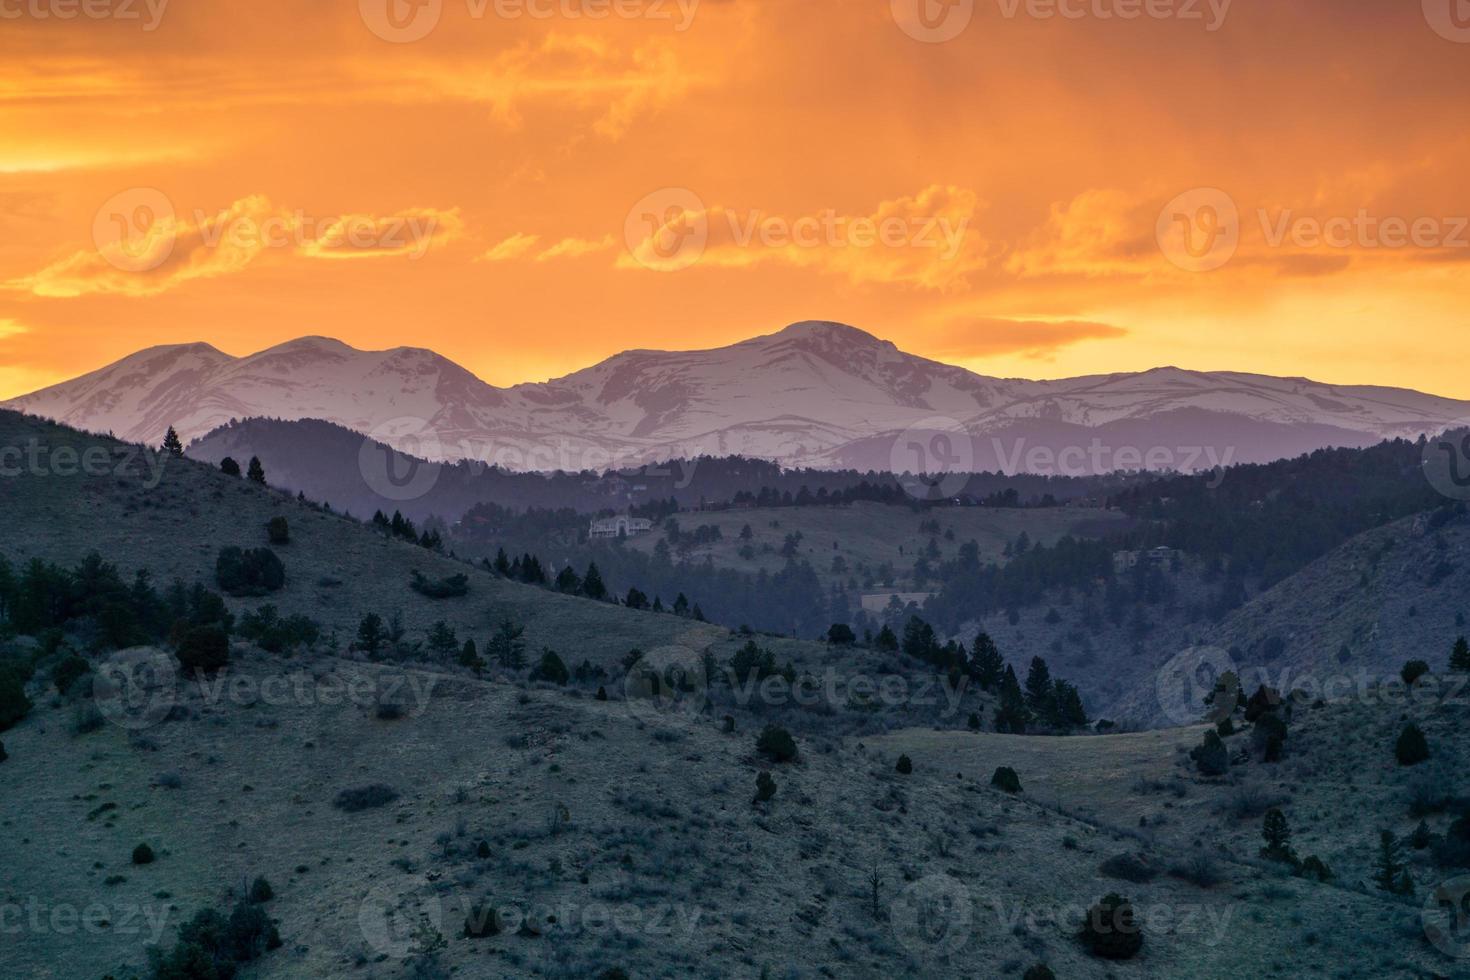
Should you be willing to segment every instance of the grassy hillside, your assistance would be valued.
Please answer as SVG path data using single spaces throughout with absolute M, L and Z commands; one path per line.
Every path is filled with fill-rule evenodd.
M 0 479 L 10 531 L 0 545 L 11 562 L 35 556 L 72 565 L 93 549 L 124 567 L 210 583 L 221 544 L 264 545 L 267 519 L 289 519 L 285 588 L 264 599 L 230 599 L 238 613 L 269 601 L 339 632 L 296 655 L 269 654 L 236 637 L 225 669 L 201 679 L 182 675 L 172 649 L 93 650 L 85 626 L 44 640 L 0 635 L 0 662 L 34 665 L 23 690 L 34 707 L 3 734 L 0 977 L 151 978 L 149 948 L 169 948 L 196 912 L 236 907 L 264 876 L 257 904 L 280 935 L 241 976 L 390 978 L 1017 977 L 1043 962 L 1059 977 L 1423 976 L 1450 974 L 1458 965 L 1427 941 L 1418 910 L 1432 885 L 1457 872 L 1432 865 L 1429 849 L 1408 854 L 1417 896 L 1399 899 L 1368 885 L 1376 830 L 1413 831 L 1409 802 L 1429 800 L 1427 831 L 1448 836 L 1466 793 L 1463 705 L 1353 702 L 1294 707 L 1283 760 L 1261 762 L 1250 727 L 1226 739 L 1230 772 L 1207 780 L 1187 758 L 1202 728 L 1062 739 L 967 732 L 966 715 L 994 716 L 990 695 L 947 692 L 927 667 L 896 654 L 756 636 L 516 585 L 196 463 L 168 459 L 162 468 L 70 475 L 55 450 L 118 445 L 11 415 L 0 415 L 0 445 L 45 447 L 48 465 Z M 441 618 L 480 640 L 507 614 L 525 626 L 530 660 L 545 646 L 606 667 L 605 701 L 592 683 L 531 682 L 523 672 L 491 670 L 482 678 L 439 657 L 372 662 L 346 645 L 363 611 L 397 612 L 415 636 Z M 702 674 L 704 654 L 723 664 L 748 638 L 821 683 L 817 692 L 782 691 L 779 673 L 750 688 L 648 687 L 618 665 L 632 645 Z M 1110 963 L 1091 954 L 1077 935 L 1087 908 L 1110 891 L 1128 895 L 1142 915 L 1143 947 L 1134 958 Z M 1321 856 L 1337 875 L 1331 883 L 1290 876 L 1283 864 L 1258 860 L 1263 811 L 1274 804 L 1288 817 L 1299 853 Z M 1412 770 L 1395 764 L 1391 747 L 1407 717 L 1421 723 L 1433 757 Z M 435 602 L 407 588 L 414 569 L 432 578 L 469 574 L 469 595 Z M 755 737 L 772 723 L 793 735 L 796 757 L 776 762 Z M 1013 795 L 991 785 L 997 766 L 1014 767 L 1023 790 Z M 759 772 L 774 778 L 775 795 L 756 801 Z M 500 925 L 479 939 L 466 934 L 466 923 Z M 84 660 L 81 676 L 65 684 L 63 669 Z

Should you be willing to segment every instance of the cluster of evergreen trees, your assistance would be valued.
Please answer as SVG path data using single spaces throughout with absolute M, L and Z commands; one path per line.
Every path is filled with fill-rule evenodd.
M 419 545 L 430 550 L 443 551 L 443 538 L 437 529 L 427 529 L 420 533 L 412 521 L 396 510 L 390 519 L 379 509 L 374 514 L 371 523 L 374 528 L 387 535 Z

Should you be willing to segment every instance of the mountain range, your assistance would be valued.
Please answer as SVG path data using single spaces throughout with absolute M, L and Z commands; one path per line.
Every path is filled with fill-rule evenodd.
M 1470 416 L 1470 403 L 1398 388 L 1334 385 L 1305 379 L 1172 368 L 1044 381 L 994 378 L 914 355 L 856 328 L 831 322 L 804 322 L 727 347 L 685 352 L 631 350 L 559 379 L 499 389 L 433 351 L 412 347 L 366 352 L 325 337 L 305 337 L 238 358 L 204 343 L 150 347 L 84 376 L 3 402 L 2 406 L 133 441 L 157 444 L 171 425 L 187 443 L 239 418 L 322 419 L 431 460 L 476 459 L 514 470 L 591 469 L 677 457 L 738 454 L 802 466 L 889 470 L 1001 470 L 1073 475 L 1116 469 L 1200 470 L 1231 463 L 1269 461 L 1326 446 L 1356 446 L 1441 430 Z

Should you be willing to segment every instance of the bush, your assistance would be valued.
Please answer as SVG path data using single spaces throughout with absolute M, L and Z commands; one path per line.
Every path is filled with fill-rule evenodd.
M 757 776 L 756 783 L 757 790 L 753 803 L 760 803 L 765 802 L 773 798 L 777 790 L 776 784 L 769 771 L 762 770 Z
M 290 538 L 288 521 L 284 516 L 274 516 L 266 523 L 266 527 L 269 543 L 273 545 L 283 546 L 289 544 Z
M 387 805 L 398 798 L 398 793 L 390 787 L 380 784 L 373 784 L 341 791 L 334 800 L 334 806 L 348 813 L 354 813 Z
M 570 672 L 559 656 L 553 650 L 547 649 L 543 653 L 541 660 L 530 672 L 529 677 L 531 681 L 547 681 L 564 687 L 570 681 Z
M 1138 884 L 1150 882 L 1158 876 L 1158 871 L 1144 858 L 1140 855 L 1125 852 L 1107 859 L 1100 865 L 1099 870 L 1102 875 Z
M 0 742 L 0 762 L 4 762 L 8 758 L 8 754 L 5 749 L 3 742 Z
M 995 769 L 990 785 L 1004 792 L 1014 794 L 1022 791 L 1020 780 L 1014 769 L 1010 767 L 1002 766 Z
M 0 663 L 0 732 L 7 730 L 20 721 L 34 706 L 24 693 L 25 679 L 19 670 Z
M 843 646 L 850 646 L 854 644 L 857 638 L 851 627 L 846 624 L 840 623 L 830 626 L 827 638 L 829 644 Z
M 263 877 L 257 877 L 251 884 L 248 895 L 248 901 L 254 904 L 260 904 L 270 901 L 274 898 L 274 891 L 268 880 Z
M 135 865 L 146 865 L 155 862 L 155 853 L 147 843 L 140 843 L 133 849 L 131 861 Z
M 1395 756 L 1401 766 L 1412 766 L 1428 760 L 1430 756 L 1429 746 L 1421 729 L 1412 722 L 1405 726 L 1397 740 L 1395 747 Z
M 201 626 L 188 629 L 181 638 L 175 654 L 185 672 L 193 674 L 212 674 L 228 665 L 229 657 L 229 640 L 223 629 L 213 626 Z
M 1224 775 L 1229 770 L 1229 759 L 1228 750 L 1217 731 L 1206 731 L 1202 744 L 1191 750 L 1190 755 L 1201 775 L 1211 777 Z
M 1273 763 L 1281 760 L 1288 729 L 1285 723 L 1276 713 L 1266 713 L 1258 716 L 1252 736 L 1253 744 L 1264 762 Z
M 222 590 L 233 596 L 262 596 L 279 589 L 285 584 L 285 569 L 279 558 L 269 548 L 245 549 L 232 546 L 220 549 L 216 564 L 216 581 Z
M 1136 956 L 1143 946 L 1144 938 L 1133 907 L 1128 899 L 1116 893 L 1109 893 L 1088 911 L 1083 923 L 1080 938 L 1091 954 L 1104 959 L 1125 960 Z
M 907 755 L 901 755 L 897 761 L 896 770 L 899 774 L 907 775 L 912 773 L 913 769 L 912 763 L 910 759 Z
M 756 749 L 759 754 L 776 763 L 783 763 L 795 760 L 799 754 L 796 743 L 788 731 L 781 727 L 768 724 L 756 738 Z
M 1056 980 L 1056 976 L 1052 970 L 1044 964 L 1036 964 L 1028 969 L 1023 976 L 1023 980 Z
M 502 926 L 497 907 L 491 899 L 485 898 L 477 902 L 470 903 L 467 909 L 463 935 L 467 938 L 488 938 L 501 934 Z
M 1203 888 L 1210 888 L 1224 880 L 1219 864 L 1214 857 L 1204 851 L 1195 851 L 1186 858 L 1172 865 L 1169 870 L 1170 875 Z
M 410 587 L 416 592 L 432 599 L 444 599 L 465 596 L 469 590 L 469 581 L 467 575 L 461 573 L 442 579 L 435 580 L 429 579 L 416 570 L 411 573 Z
M 90 665 L 85 658 L 73 654 L 66 657 L 53 668 L 51 675 L 52 681 L 61 695 L 67 694 L 73 684 L 91 670 Z
M 1419 679 L 1430 672 L 1430 667 L 1425 661 L 1416 659 L 1406 662 L 1401 670 L 1401 677 L 1405 684 L 1411 686 Z
M 239 966 L 259 958 L 264 952 L 281 947 L 280 934 L 260 907 L 241 902 L 228 917 L 213 909 L 203 910 L 180 927 L 177 944 L 165 954 L 154 954 L 153 980 L 229 980 L 238 974 Z

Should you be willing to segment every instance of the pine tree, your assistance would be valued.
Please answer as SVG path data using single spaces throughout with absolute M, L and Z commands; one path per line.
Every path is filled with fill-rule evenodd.
M 1263 822 L 1262 836 L 1266 843 L 1260 853 L 1262 857 L 1272 860 L 1296 863 L 1290 844 L 1291 833 L 1285 816 L 1280 809 L 1272 807 L 1265 815 Z
M 370 613 L 362 618 L 358 627 L 356 647 L 366 653 L 371 657 L 375 657 L 381 649 L 386 638 L 382 619 L 377 613 Z
M 455 631 L 445 621 L 441 620 L 433 625 L 428 635 L 428 647 L 434 653 L 442 656 L 446 656 L 454 652 L 460 646 Z
M 1007 664 L 1000 685 L 1000 702 L 996 710 L 995 723 L 997 733 L 1025 734 L 1027 726 L 1032 719 L 1013 669 Z
M 587 571 L 582 582 L 582 590 L 584 595 L 591 599 L 601 601 L 607 598 L 608 592 L 595 562 L 589 564 Z
M 175 457 L 183 457 L 183 446 L 179 436 L 173 427 L 169 425 L 161 447 L 161 451 Z
M 504 669 L 519 670 L 525 666 L 524 652 L 523 627 L 517 626 L 511 619 L 504 619 L 486 646 L 487 654 Z
M 1390 830 L 1382 830 L 1380 837 L 1380 845 L 1378 855 L 1374 863 L 1374 880 L 1379 889 L 1393 894 L 1410 895 L 1414 890 L 1413 882 L 1403 862 L 1402 853 L 1402 845 Z
M 247 472 L 247 478 L 252 482 L 263 485 L 267 482 L 264 469 L 258 457 L 252 456 L 249 462 Z
M 974 641 L 971 662 L 976 681 L 984 690 L 994 691 L 1000 683 L 1005 666 L 1005 662 L 992 638 L 986 633 L 980 632 Z
M 1451 672 L 1461 674 L 1470 674 L 1470 645 L 1465 636 L 1458 638 L 1454 645 L 1449 664 Z
M 1042 657 L 1033 657 L 1025 686 L 1026 703 L 1033 713 L 1042 718 L 1051 718 L 1051 704 L 1052 684 L 1048 666 Z
M 1409 723 L 1403 729 L 1395 745 L 1395 755 L 1400 765 L 1413 766 L 1430 759 L 1430 750 L 1426 739 L 1421 729 L 1415 723 Z
M 561 570 L 555 581 L 555 586 L 559 592 L 575 595 L 582 589 L 582 583 L 580 578 L 572 567 L 568 565 Z M 503 550 L 499 558 L 504 559 Z
M 675 615 L 682 617 L 688 616 L 690 611 L 690 606 L 689 601 L 682 591 L 676 597 L 672 609 Z
M 484 669 L 485 663 L 479 656 L 473 639 L 467 639 L 460 651 L 458 663 L 462 666 L 473 670 L 477 673 Z

